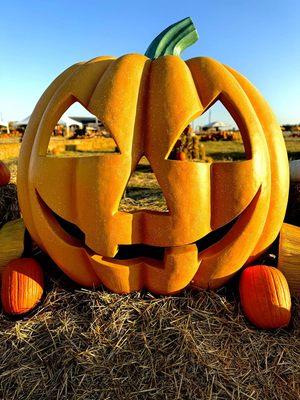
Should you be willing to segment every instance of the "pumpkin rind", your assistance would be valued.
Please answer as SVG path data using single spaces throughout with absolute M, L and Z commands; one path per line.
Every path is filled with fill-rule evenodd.
M 22 258 L 16 259 L 8 263 L 2 274 L 2 283 L 1 294 L 2 306 L 5 313 L 14 315 L 26 313 L 36 306 L 41 299 L 43 292 L 44 281 L 43 272 L 39 264 L 34 259 L 28 258 Z
M 256 327 L 264 329 L 272 329 L 284 327 L 288 325 L 291 317 L 291 298 L 288 284 L 283 274 L 276 268 L 263 265 L 249 266 L 243 271 L 240 280 L 239 287 L 241 303 L 244 312 L 246 316 Z

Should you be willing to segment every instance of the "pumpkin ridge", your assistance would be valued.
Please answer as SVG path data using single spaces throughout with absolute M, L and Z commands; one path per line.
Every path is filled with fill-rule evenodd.
M 277 270 L 276 271 L 276 275 L 277 273 L 276 279 L 277 277 L 277 283 L 279 283 L 281 288 L 281 294 L 283 294 L 283 302 L 285 307 L 287 307 L 289 303 L 286 296 L 286 291 L 284 287 L 284 282 L 281 275 L 281 271 Z M 276 290 L 276 295 L 277 295 L 279 310 L 280 316 L 283 320 L 285 316 L 284 315 L 285 313 L 282 306 L 282 296 L 279 297 L 278 292 L 278 286 L 275 281 L 275 278 L 272 272 L 272 276 Z
M 281 276 L 279 275 L 276 277 L 277 283 L 276 285 L 275 278 L 272 273 L 272 278 L 275 286 L 276 288 L 276 294 L 278 301 L 279 313 L 282 320 L 284 317 L 284 311 L 281 304 L 283 300 L 284 305 L 285 307 L 287 304 L 286 299 L 285 292 L 283 288 L 283 284 Z M 281 290 L 281 294 L 279 297 L 279 290 L 278 286 L 280 285 Z M 282 293 L 283 295 L 283 299 L 282 298 Z
M 279 274 L 280 280 L 281 289 L 284 296 L 284 300 L 285 304 L 290 306 L 290 300 L 291 299 L 287 298 L 287 294 L 285 289 L 287 284 L 288 288 L 289 288 L 288 282 L 284 280 L 286 279 L 284 275 L 283 275 L 279 269 L 278 268 L 278 272 L 282 274 Z
M 266 295 L 266 302 L 268 306 L 268 311 L 272 321 L 272 325 L 275 319 L 276 315 L 275 314 L 274 305 L 279 307 L 279 302 L 276 284 L 273 277 L 273 272 L 272 268 L 269 272 L 269 267 L 263 266 L 262 267 L 262 272 L 264 276 L 265 283 L 267 287 L 266 294 L 269 293 L 269 295 Z M 275 296 L 270 296 L 270 294 L 275 292 Z
M 258 290 L 262 283 L 262 287 L 264 284 L 264 282 L 262 282 L 261 267 L 260 265 L 258 268 L 258 272 L 257 274 L 255 270 L 252 274 L 252 283 L 254 290 L 255 294 L 255 298 L 259 306 L 260 311 L 261 311 L 265 312 L 265 308 L 266 304 L 265 299 L 263 302 L 262 299 L 261 293 L 258 293 Z M 259 325 L 263 328 L 264 328 L 264 321 L 260 321 Z M 256 309 L 254 312 L 254 320 L 250 322 L 253 322 L 253 324 L 256 319 L 255 314 Z
M 281 279 L 277 280 L 277 278 L 278 277 L 274 276 L 274 272 L 273 267 L 269 267 L 270 269 L 272 282 L 273 284 L 273 289 L 275 289 L 276 294 L 276 298 L 277 304 L 275 305 L 279 306 L 280 304 L 280 298 L 277 286 L 278 281 L 281 282 Z
M 109 69 L 110 68 L 111 68 L 113 64 L 116 60 L 117 59 L 111 59 L 111 63 L 107 65 L 107 66 L 104 71 L 99 71 L 99 75 L 97 83 L 89 97 L 87 101 L 87 108 L 89 108 L 89 106 L 91 99 L 92 99 L 95 92 L 102 79 L 104 79 L 105 74 L 106 74 Z M 101 122 L 103 122 L 102 120 Z
M 263 303 L 261 300 L 260 292 L 259 294 L 258 292 L 259 282 L 261 282 L 261 275 L 257 276 L 259 274 L 252 273 L 252 286 L 254 289 L 255 294 L 255 298 L 259 305 L 261 311 L 262 309 L 263 311 Z M 252 318 L 254 315 L 254 318 L 252 322 L 254 323 L 255 319 L 255 311 L 257 311 L 258 310 L 253 310 L 254 314 L 252 314 Z M 257 278 L 258 276 L 259 280 L 258 282 Z M 261 326 L 263 327 L 262 323 Z M 260 271 L 260 266 L 259 269 Z M 251 268 L 250 266 L 249 268 Z M 253 308 L 253 305 L 252 306 Z
M 14 299 L 14 307 L 19 310 L 20 306 L 19 286 L 19 273 L 18 268 L 15 269 L 17 270 L 13 272 L 13 274 L 15 278 L 16 292 L 15 290 L 16 295 Z

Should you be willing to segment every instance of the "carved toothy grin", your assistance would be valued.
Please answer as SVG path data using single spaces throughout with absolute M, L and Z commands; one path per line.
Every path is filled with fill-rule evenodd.
M 103 256 L 86 245 L 84 232 L 75 225 L 57 215 L 46 203 L 36 190 L 36 197 L 40 206 L 40 216 L 44 219 L 47 232 L 47 243 L 51 243 L 51 247 L 55 244 L 54 251 L 48 252 L 51 257 L 72 279 L 80 265 L 82 259 L 90 267 L 88 279 L 94 274 L 92 285 L 104 284 L 107 288 L 119 293 L 126 293 L 141 290 L 144 286 L 154 293 L 169 294 L 178 292 L 196 279 L 197 272 L 201 266 L 204 254 L 209 254 L 210 251 L 230 245 L 237 240 L 241 232 L 251 219 L 261 192 L 261 186 L 246 208 L 233 220 L 219 229 L 213 231 L 202 238 L 189 244 L 164 247 L 141 244 L 119 245 L 118 250 L 114 257 Z M 90 286 L 90 281 L 81 280 L 82 285 Z M 246 257 L 240 261 L 243 265 L 246 261 Z M 67 257 L 62 256 L 66 251 Z M 81 274 L 85 277 L 84 269 Z M 232 272 L 227 275 L 228 280 Z
M 129 260 L 141 258 L 149 258 L 162 261 L 164 258 L 165 250 L 173 247 L 165 247 L 142 244 L 130 244 L 128 245 L 119 245 L 117 253 L 114 257 L 103 257 L 107 260 Z M 36 191 L 40 203 L 44 209 L 52 215 L 62 230 L 74 240 L 77 244 L 79 246 L 86 249 L 90 255 L 95 253 L 85 242 L 85 234 L 78 226 L 64 219 L 57 214 L 50 208 Z M 199 252 L 207 248 L 220 241 L 229 231 L 239 218 L 239 216 L 227 224 L 211 232 L 204 237 L 192 243 L 196 245 Z M 181 246 L 172 246 L 175 248 L 185 247 L 186 245 Z

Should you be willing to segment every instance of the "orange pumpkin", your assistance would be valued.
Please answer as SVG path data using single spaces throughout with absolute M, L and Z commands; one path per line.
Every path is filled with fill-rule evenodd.
M 6 165 L 1 161 L 0 162 L 0 186 L 4 186 L 8 184 L 10 180 L 10 171 Z
M 41 299 L 43 292 L 44 281 L 43 272 L 39 264 L 34 259 L 28 258 L 22 258 L 16 259 L 8 263 L 2 274 L 2 285 L 1 292 L 2 306 L 5 313 L 13 315 L 26 313 L 36 306 Z
M 242 272 L 239 287 L 241 302 L 243 310 L 247 318 L 258 328 L 269 329 L 279 328 L 288 325 L 291 317 L 291 298 L 288 284 L 283 274 L 276 268 L 263 265 L 249 266 Z
M 182 161 L 187 160 L 187 156 L 185 152 L 181 151 L 179 152 L 178 152 L 176 156 L 177 160 L 181 160 Z
M 175 293 L 191 283 L 196 287 L 215 288 L 222 286 L 246 263 L 258 257 L 277 237 L 284 217 L 288 194 L 288 161 L 281 130 L 270 108 L 255 88 L 238 72 L 208 57 L 196 57 L 185 62 L 179 55 L 182 49 L 197 40 L 197 32 L 189 17 L 168 28 L 152 42 L 145 55 L 129 54 L 118 57 L 101 57 L 71 66 L 50 85 L 35 107 L 23 138 L 18 167 L 18 192 L 20 205 L 26 226 L 35 241 L 71 279 L 84 286 L 96 286 L 102 283 L 114 292 L 124 293 L 139 290 L 144 287 L 156 293 Z M 247 160 L 235 162 L 209 162 L 205 163 L 168 159 L 169 155 L 186 126 L 212 106 L 218 99 L 225 105 L 241 129 Z M 51 133 L 61 116 L 76 100 L 102 121 L 117 143 L 120 153 L 109 153 L 85 157 L 48 157 L 47 149 Z M 129 179 L 144 154 L 149 161 L 163 192 L 168 208 L 167 213 L 144 210 L 132 213 L 119 211 L 119 205 Z M 146 253 L 139 257 L 119 260 L 116 256 L 120 245 L 135 246 L 140 244 L 162 248 L 164 258 L 159 260 Z M 197 247 L 199 240 L 233 221 L 232 226 L 220 240 L 209 247 Z M 73 225 L 74 230 L 66 229 Z

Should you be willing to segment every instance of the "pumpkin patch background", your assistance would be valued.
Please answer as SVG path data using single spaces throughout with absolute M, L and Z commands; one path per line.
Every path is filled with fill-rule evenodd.
M 278 261 L 278 241 L 265 253 L 266 248 L 276 237 L 283 219 L 288 192 L 286 181 L 287 162 L 285 150 L 267 152 L 258 138 L 261 127 L 250 112 L 236 116 L 243 103 L 252 101 L 250 92 L 235 99 L 235 106 L 220 97 L 235 116 L 239 126 L 249 117 L 250 138 L 226 136 L 222 132 L 202 143 L 188 132 L 196 126 L 191 114 L 199 114 L 197 97 L 190 88 L 183 61 L 176 67 L 161 58 L 147 64 L 143 55 L 125 56 L 102 86 L 95 77 L 102 64 L 113 64 L 112 58 L 94 59 L 75 78 L 63 77 L 65 87 L 41 100 L 31 121 L 31 142 L 25 135 L 19 171 L 17 164 L 20 149 L 19 136 L 0 136 L 0 159 L 7 164 L 0 167 L 0 239 L 4 255 L 12 242 L 10 233 L 17 230 L 19 237 L 23 228 L 15 184 L 18 171 L 21 190 L 20 199 L 25 219 L 42 251 L 32 241 L 30 250 L 39 264 L 32 265 L 32 275 L 25 278 L 20 273 L 26 262 L 12 264 L 2 275 L 2 287 L 13 287 L 13 295 L 23 290 L 31 294 L 21 305 L 12 297 L 2 297 L 3 311 L 17 314 L 37 304 L 36 308 L 22 318 L 0 314 L 0 395 L 5 399 L 41 398 L 92 399 L 232 399 L 297 399 L 300 395 L 300 297 L 293 297 L 291 313 L 287 287 L 282 274 L 272 268 Z M 198 4 L 180 5 L 176 12 L 164 4 L 157 15 L 145 13 L 146 5 L 140 4 L 139 19 L 130 24 L 138 6 L 116 4 L 104 5 L 111 21 L 98 28 L 103 38 L 94 49 L 95 22 L 90 19 L 83 24 L 67 22 L 69 38 L 77 37 L 80 24 L 80 36 L 86 36 L 86 47 L 70 44 L 69 58 L 60 59 L 59 42 L 44 73 L 48 80 L 40 91 L 38 78 L 21 101 L 15 99 L 15 106 L 26 110 L 25 102 L 32 103 L 31 112 L 42 92 L 61 71 L 75 62 L 103 54 L 143 53 L 158 32 L 190 13 L 198 29 L 200 40 L 182 54 L 183 60 L 204 54 L 215 58 L 251 77 L 251 68 L 247 72 L 246 52 L 239 54 L 247 45 L 253 52 L 254 63 L 262 68 L 255 78 L 264 96 L 264 86 L 272 106 L 272 90 L 268 91 L 268 85 L 283 85 L 264 64 L 273 61 L 273 52 L 259 55 L 253 48 L 261 48 L 257 35 L 250 40 L 244 30 L 248 10 L 227 10 L 218 2 L 218 24 L 212 17 L 213 7 L 205 6 L 210 17 L 203 21 L 205 13 Z M 272 176 L 271 218 L 257 217 L 256 228 L 242 241 L 236 240 L 233 255 L 225 248 L 216 277 L 211 275 L 211 264 L 207 263 L 207 276 L 198 274 L 190 287 L 181 290 L 186 285 L 163 275 L 153 284 L 141 284 L 132 274 L 128 281 L 107 278 L 97 289 L 84 288 L 103 281 L 103 276 L 85 274 L 79 269 L 86 266 L 76 253 L 67 266 L 68 253 L 58 249 L 51 232 L 43 230 L 43 219 L 37 206 L 29 202 L 41 204 L 47 216 L 51 213 L 77 246 L 85 233 L 85 243 L 108 263 L 115 254 L 114 239 L 121 241 L 117 261 L 125 266 L 129 256 L 153 259 L 157 268 L 162 259 L 164 248 L 173 244 L 182 246 L 181 259 L 171 253 L 170 264 L 190 267 L 193 253 L 188 247 L 197 239 L 198 251 L 222 240 L 258 195 L 258 188 L 263 182 L 262 215 L 266 213 Z M 77 99 L 95 115 L 99 101 L 102 114 L 97 116 L 104 124 L 102 137 L 78 138 L 51 137 L 49 144 L 42 134 L 44 128 L 59 120 L 65 110 Z M 125 222 L 114 230 L 103 210 L 118 208 L 122 214 L 151 209 L 155 214 L 170 212 L 169 205 L 180 223 L 171 231 L 162 219 L 144 238 L 142 247 L 137 246 L 140 231 L 131 232 Z M 201 105 L 205 107 L 214 100 L 216 86 L 228 84 L 227 93 L 232 93 L 235 79 L 244 79 L 227 66 L 208 74 L 206 70 L 213 71 L 215 61 L 192 59 L 188 63 L 198 90 L 211 79 Z M 215 186 L 215 208 L 208 214 L 203 195 L 202 214 L 193 213 L 193 195 L 189 196 L 188 171 L 196 169 L 200 160 L 203 170 L 213 161 L 220 183 Z M 68 0 L 50 7 L 50 20 L 56 24 L 50 29 L 42 26 L 43 12 L 41 6 L 29 7 L 36 21 L 36 31 L 43 33 L 51 49 L 51 33 L 57 29 L 57 10 L 67 13 Z M 253 157 L 257 164 L 244 177 L 244 185 L 236 184 L 221 172 L 225 165 L 249 165 Z M 299 226 L 299 188 L 292 183 L 285 221 Z M 258 115 L 264 134 L 282 133 L 264 104 Z M 178 120 L 182 125 L 175 136 L 164 140 L 145 133 L 142 123 L 146 121 L 154 130 L 161 131 L 167 124 L 170 135 Z M 255 244 L 259 262 L 270 267 L 252 267 L 234 275 L 250 254 L 251 241 Z M 87 194 L 83 195 L 73 190 L 72 167 L 80 174 L 77 164 L 83 165 L 81 182 L 85 185 Z M 285 142 L 288 158 L 295 159 L 300 156 L 300 138 L 294 137 Z M 248 19 L 261 21 L 261 38 L 268 44 L 271 39 L 263 23 L 264 5 L 259 7 Z M 213 229 L 198 237 L 197 218 L 211 215 Z M 111 171 L 106 164 L 88 163 L 99 150 L 117 170 Z M 91 189 L 98 185 L 103 190 L 102 209 L 95 211 L 97 199 Z M 221 11 L 229 18 L 232 11 L 243 20 L 233 29 L 232 22 L 221 20 Z M 265 296 L 274 297 L 282 309 L 281 315 L 263 300 Z M 186 176 L 176 176 L 177 170 L 166 165 L 188 166 Z M 149 16 L 145 41 L 133 36 L 145 29 L 145 15 Z M 227 43 L 225 32 L 229 32 L 232 50 L 222 51 L 222 42 Z M 295 12 L 290 1 L 284 12 L 292 22 Z M 209 119 L 219 108 L 207 107 L 202 120 Z M 240 49 L 234 48 L 238 28 L 244 40 Z M 121 27 L 112 11 L 128 15 Z M 271 331 L 259 330 L 246 319 L 243 310 L 255 325 L 262 328 L 286 327 Z M 121 139 L 121 131 L 136 132 L 128 141 Z M 282 124 L 283 118 L 278 99 L 274 110 Z M 281 13 L 275 8 L 269 18 L 275 23 Z M 151 68 L 151 78 L 143 90 L 141 83 Z M 144 216 L 138 221 L 144 228 L 152 222 Z M 123 163 L 121 156 L 129 147 L 131 156 Z M 289 120 L 294 111 L 294 102 L 281 94 L 290 103 Z M 272 163 L 272 174 L 265 167 L 269 155 Z M 235 77 L 222 80 L 217 76 L 231 73 Z M 99 4 L 90 3 L 91 10 L 100 12 Z M 101 167 L 105 183 L 96 180 Z M 215 293 L 198 288 L 221 287 Z M 137 90 L 139 102 L 130 94 L 130 90 Z M 165 83 L 162 72 L 170 68 Z M 130 80 L 136 73 L 137 88 Z M 140 64 L 148 65 L 141 76 Z M 151 282 L 151 263 L 146 281 Z M 84 180 L 84 167 L 91 174 Z M 98 243 L 100 229 L 106 232 Z M 297 41 L 288 41 L 291 50 Z M 209 35 L 217 39 L 213 47 Z M 109 47 L 107 42 L 115 42 L 117 47 Z M 80 6 L 75 1 L 74 10 L 78 12 Z M 196 180 L 190 191 L 195 194 Z M 202 80 L 196 76 L 202 68 Z M 9 12 L 20 2 L 14 2 Z M 112 231 L 114 236 L 105 243 Z M 56 263 L 46 255 L 47 250 Z M 166 167 L 161 168 L 163 157 Z

